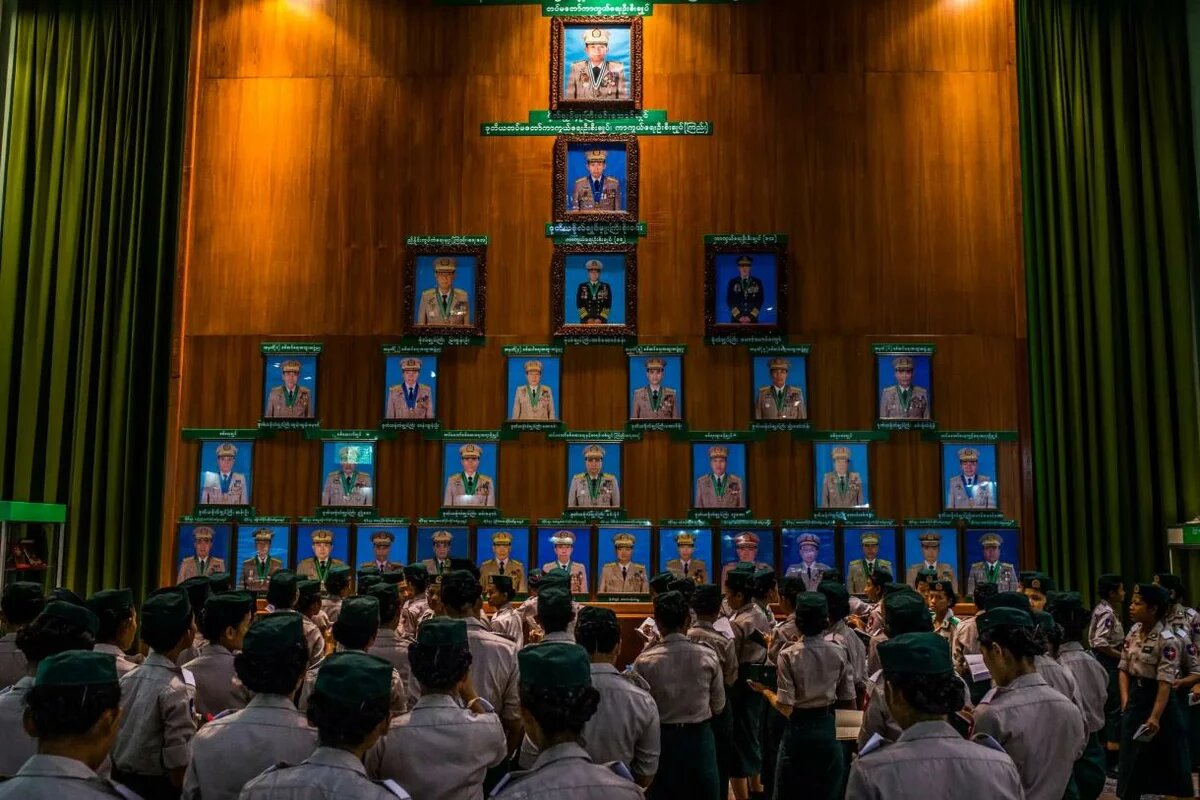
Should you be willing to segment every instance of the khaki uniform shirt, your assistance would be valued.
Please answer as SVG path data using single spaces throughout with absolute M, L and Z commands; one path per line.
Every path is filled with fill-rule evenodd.
M 740 477 L 726 473 L 722 478 L 719 492 L 716 478 L 711 474 L 705 474 L 697 480 L 695 492 L 695 508 L 746 508 L 746 497 Z
M 955 476 L 950 480 L 947 492 L 947 509 L 997 508 L 995 487 L 990 478 L 984 475 L 976 475 L 971 486 L 967 487 L 962 476 Z
M 1078 687 L 1072 674 L 1060 663 L 1047 655 L 1041 655 L 1034 658 L 1035 668 L 1050 687 L 1058 691 L 1070 700 L 1082 714 L 1084 713 Z
M 36 754 L 27 760 L 13 778 L 0 783 L 0 798 L 7 800 L 92 800 L 96 798 L 137 798 L 135 794 L 100 776 L 82 762 L 71 758 L 42 754 Z
M 856 472 L 850 472 L 841 478 L 831 470 L 823 475 L 820 508 L 854 508 L 863 505 L 863 490 L 861 476 Z
M 421 297 L 417 325 L 426 326 L 467 326 L 470 322 L 469 297 L 465 290 L 452 287 L 450 295 L 442 296 L 436 288 L 424 290 Z
M 413 399 L 413 405 L 409 408 L 406 386 L 402 384 L 390 387 L 388 397 L 385 414 L 385 419 L 432 419 L 434 415 L 431 388 L 427 385 L 417 383 Z
M 311 755 L 317 747 L 317 732 L 286 696 L 269 694 L 257 694 L 244 709 L 223 715 L 201 727 L 191 742 L 191 757 L 184 777 L 183 800 L 236 800 L 244 784 L 278 763 L 298 763 Z
M 343 800 L 348 797 L 357 800 L 387 800 L 410 798 L 409 794 L 398 785 L 387 786 L 369 779 L 362 762 L 347 751 L 326 747 L 319 747 L 300 765 L 271 768 L 245 785 L 239 800 Z
M 343 566 L 346 564 L 342 560 L 334 558 L 329 558 L 324 564 L 323 569 L 319 570 L 319 562 L 313 557 L 303 559 L 299 562 L 296 568 L 296 573 L 305 578 L 312 580 L 321 580 L 319 572 L 324 572 L 327 576 L 329 569 L 335 566 Z
M 820 638 L 802 636 L 798 641 L 784 648 L 778 656 L 778 689 L 776 693 L 779 703 L 801 709 L 825 708 L 839 701 L 852 701 L 856 698 L 852 673 L 846 649 L 840 645 Z
M 620 184 L 617 178 L 604 176 L 601 180 L 601 189 L 598 201 L 594 192 L 590 176 L 578 178 L 573 186 L 569 210 L 578 211 L 622 211 L 622 202 Z
M 1124 645 L 1125 635 L 1122 623 L 1112 607 L 1107 601 L 1101 600 L 1093 610 L 1087 634 L 1087 641 L 1092 648 L 1104 646 L 1111 647 L 1120 651 Z
M 399 683 L 405 695 L 405 708 L 410 708 L 415 704 L 417 697 L 413 690 L 415 684 L 411 672 L 411 664 L 408 658 L 408 650 L 413 640 L 404 637 L 391 628 L 381 627 L 377 630 L 376 639 L 366 653 L 387 660 L 399 676 Z
M 511 420 L 557 420 L 552 391 L 549 386 L 540 385 L 532 390 L 534 397 L 530 398 L 530 387 L 524 386 L 518 387 L 514 394 Z
M 791 419 L 802 420 L 807 419 L 806 406 L 803 393 L 799 387 L 789 385 L 777 390 L 774 386 L 759 387 L 755 410 L 755 418 L 759 420 Z
M 923 387 L 915 386 L 910 387 L 907 407 L 903 404 L 899 386 L 891 386 L 884 389 L 880 402 L 880 419 L 930 419 L 929 403 L 927 390 Z
M 113 656 L 116 670 L 119 678 L 131 671 L 138 666 L 138 663 L 130 658 L 115 645 L 109 644 L 99 643 L 94 646 L 94 652 L 99 652 L 106 653 Z
M 492 479 L 488 476 L 476 472 L 477 481 L 474 493 L 467 493 L 466 484 L 462 473 L 455 473 L 447 481 L 442 505 L 447 507 L 460 506 L 479 506 L 494 507 L 497 501 L 495 488 Z
M 398 632 L 402 637 L 415 641 L 420 623 L 434 616 L 424 592 L 406 601 L 402 607 L 400 623 Z
M 312 416 L 311 405 L 311 394 L 309 388 L 302 386 L 297 386 L 293 393 L 294 397 L 292 405 L 288 405 L 286 387 L 281 385 L 272 388 L 269 395 L 266 414 L 266 418 L 308 418 Z
M 183 665 L 185 669 L 191 671 L 195 679 L 195 711 L 201 715 L 212 716 L 226 710 L 236 710 L 246 707 L 252 695 L 238 680 L 234 667 L 234 654 L 221 645 L 208 644 L 196 658 Z
M 1018 591 L 1018 576 L 1012 564 L 1005 562 L 997 562 L 990 566 L 983 562 L 976 562 L 971 565 L 969 573 L 966 595 L 973 595 L 976 585 L 980 583 L 995 582 L 999 592 Z
M 571 594 L 588 594 L 588 586 L 587 573 L 582 563 L 571 561 L 567 565 L 563 565 L 557 562 L 548 562 L 542 565 L 542 572 L 547 573 L 558 567 L 563 567 L 568 570 Z
M 193 691 L 184 681 L 182 669 L 160 654 L 152 651 L 144 663 L 121 679 L 121 706 L 123 713 L 119 729 L 111 754 L 114 770 L 146 776 L 166 776 L 170 770 L 186 767 L 189 757 L 189 744 L 196 731 L 193 715 Z
M 1200 613 L 1195 609 L 1177 603 L 1169 612 L 1166 619 L 1167 625 L 1174 630 L 1181 639 L 1189 641 L 1195 646 L 1200 646 Z
M 893 563 L 885 559 L 878 558 L 869 563 L 863 559 L 856 559 L 850 563 L 848 574 L 848 589 L 851 594 L 865 594 L 869 579 L 875 570 L 885 570 L 894 575 Z
M 474 618 L 466 618 L 468 645 L 472 654 L 471 675 L 474 686 L 479 696 L 489 702 L 496 710 L 502 720 L 513 725 L 520 719 L 519 680 L 517 661 L 517 647 L 515 643 L 489 630 L 484 621 Z
M 23 721 L 25 696 L 34 685 L 34 676 L 24 676 L 10 687 L 0 692 L 0 744 L 0 775 L 15 775 L 28 758 L 37 752 L 37 741 L 24 732 Z
M 347 492 L 342 480 L 343 472 L 339 470 L 328 472 L 322 494 L 322 506 L 368 506 L 372 505 L 373 492 L 371 486 L 371 477 L 365 473 L 355 472 L 350 481 L 350 488 Z
M 27 661 L 22 651 L 16 647 L 16 635 L 15 631 L 6 634 L 0 638 L 0 690 L 9 687 L 25 676 L 27 668 Z
M 491 796 L 503 800 L 615 800 L 643 800 L 644 794 L 636 784 L 605 766 L 594 763 L 584 748 L 578 743 L 571 742 L 556 745 L 539 754 L 532 768 L 528 771 L 511 773 L 496 787 Z
M 631 419 L 680 419 L 680 405 L 677 399 L 677 393 L 675 389 L 660 386 L 656 408 L 653 390 L 648 386 L 635 389 Z
M 787 646 L 799 640 L 800 635 L 796 622 L 796 616 L 794 612 L 780 622 L 774 624 L 771 633 L 771 640 L 767 658 L 769 663 L 776 664 L 779 653 Z
M 344 597 L 339 596 L 323 597 L 321 611 L 331 628 L 337 622 L 342 606 Z
M 1159 622 L 1147 633 L 1140 623 L 1135 623 L 1125 641 L 1123 646 L 1119 669 L 1128 673 L 1131 677 L 1171 682 L 1194 670 L 1195 659 L 1187 653 L 1187 644 L 1173 631 Z
M 523 620 L 519 611 L 510 603 L 495 611 L 489 622 L 492 632 L 512 641 L 519 650 L 524 645 L 524 631 Z
M 603 66 L 594 66 L 587 59 L 573 62 L 569 70 L 564 99 L 585 101 L 630 99 L 629 84 L 625 77 L 624 63 L 615 61 L 605 61 Z
M 1088 735 L 1102 729 L 1105 724 L 1105 705 L 1107 701 L 1108 674 L 1095 657 L 1085 650 L 1080 642 L 1065 642 L 1060 646 L 1058 660 L 1063 667 L 1072 675 L 1078 688 L 1078 695 Z
M 755 630 L 765 636 L 770 633 L 774 621 L 765 616 L 758 606 L 751 602 L 736 610 L 730 619 L 731 626 L 734 632 L 734 642 L 739 664 L 764 663 L 767 655 L 766 647 L 750 639 Z
M 902 734 L 902 730 L 892 716 L 887 704 L 884 688 L 885 682 L 882 669 L 872 673 L 868 680 L 866 693 L 867 701 L 857 739 L 857 743 L 860 753 L 876 734 L 889 742 L 896 742 Z
M 961 620 L 956 629 L 952 647 L 952 657 L 956 671 L 961 677 L 970 680 L 971 676 L 970 668 L 966 660 L 966 655 L 981 655 L 977 625 L 978 615 Z
M 905 583 L 909 586 L 914 586 L 919 572 L 923 569 L 932 569 L 937 572 L 939 580 L 949 580 L 957 586 L 957 580 L 954 568 L 949 564 L 942 562 L 938 562 L 932 566 L 923 561 L 918 563 L 909 565 L 906 571 Z
M 831 626 L 824 636 L 825 640 L 835 642 L 843 646 L 846 650 L 853 680 L 856 690 L 865 686 L 867 677 L 866 668 L 867 655 L 866 646 L 858 635 L 844 620 L 839 620 Z
M 728 687 L 736 683 L 738 670 L 738 661 L 734 641 L 715 629 L 712 623 L 697 620 L 689 629 L 687 635 L 691 641 L 707 645 L 717 654 L 722 671 L 724 684 Z
M 243 560 L 241 573 L 242 585 L 247 591 L 256 592 L 265 592 L 269 585 L 269 577 L 283 568 L 282 560 L 273 557 L 261 562 L 256 556 Z
M 678 578 L 687 578 L 693 580 L 697 585 L 709 582 L 706 562 L 700 559 L 691 559 L 686 562 L 679 559 L 672 559 L 667 562 L 666 569 Z
M 227 572 L 225 562 L 223 558 L 211 556 L 202 563 L 193 556 L 182 559 L 177 572 L 177 583 L 181 583 L 189 578 Z
M 593 480 L 589 480 L 587 473 L 578 473 L 573 476 L 568 495 L 568 508 L 608 507 L 617 508 L 621 507 L 621 497 L 619 483 L 614 475 L 609 473 L 602 473 Z
M 221 492 L 219 475 L 215 473 L 206 473 L 207 479 L 202 491 L 201 504 L 236 505 L 244 505 L 249 503 L 244 474 L 239 473 L 231 473 L 228 492 Z
M 511 578 L 514 592 L 522 594 L 525 590 L 525 566 L 521 561 L 510 559 L 505 560 L 502 567 L 500 562 L 493 558 L 486 561 L 480 566 L 480 584 L 486 587 L 491 576 L 503 574 Z
M 634 662 L 633 668 L 650 686 L 650 693 L 658 707 L 661 724 L 691 724 L 704 722 L 721 713 L 725 706 L 724 674 L 718 656 L 711 647 L 688 639 L 683 633 L 673 633 L 665 636 L 657 643 L 646 648 Z
M 605 594 L 648 594 L 649 590 L 645 565 L 633 563 L 622 565 L 618 562 L 608 562 L 603 566 L 599 584 L 598 593 Z

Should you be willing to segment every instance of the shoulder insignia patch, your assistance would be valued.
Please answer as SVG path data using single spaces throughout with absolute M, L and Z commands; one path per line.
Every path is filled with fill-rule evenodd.
M 859 757 L 865 756 L 885 746 L 888 742 L 884 737 L 875 732 L 859 751 Z
M 412 800 L 411 795 L 394 781 L 394 780 L 387 779 L 374 782 L 396 797 L 402 800 Z
M 980 745 L 999 752 L 1005 752 L 1004 748 L 1000 744 L 1000 743 L 988 734 L 978 733 L 972 737 L 972 741 Z

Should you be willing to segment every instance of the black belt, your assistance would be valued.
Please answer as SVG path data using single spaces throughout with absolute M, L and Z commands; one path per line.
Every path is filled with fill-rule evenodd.
M 1147 678 L 1130 676 L 1131 686 L 1141 689 L 1156 688 L 1159 681 L 1155 678 Z
M 712 718 L 700 722 L 690 723 L 660 723 L 660 729 L 679 731 L 708 726 Z
M 795 718 L 798 716 L 805 718 L 829 716 L 835 714 L 835 705 L 812 708 L 801 708 L 793 707 L 791 717 Z

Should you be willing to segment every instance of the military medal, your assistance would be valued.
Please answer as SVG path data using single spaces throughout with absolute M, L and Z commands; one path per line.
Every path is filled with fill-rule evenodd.
M 344 497 L 349 497 L 352 493 L 355 487 L 355 479 L 356 473 L 348 477 L 342 472 L 339 477 Z
M 316 562 L 314 569 L 316 573 L 317 578 L 323 585 L 329 569 L 329 563 L 327 562 L 323 565 L 320 561 Z
M 912 391 L 911 387 L 907 389 L 901 388 L 898 387 L 898 397 L 901 409 L 906 416 L 908 413 L 912 397 Z
M 592 501 L 596 501 L 599 497 L 600 491 L 601 477 L 593 478 L 589 476 L 587 477 L 589 494 Z
M 775 401 L 777 412 L 782 417 L 785 403 L 785 396 L 784 394 L 785 390 L 775 390 Z
M 723 497 L 725 489 L 723 482 L 723 478 L 715 476 L 713 476 L 713 484 L 715 493 L 717 497 Z
M 285 405 L 290 408 L 294 406 L 298 396 L 298 388 L 290 390 L 283 386 L 284 391 Z
M 478 480 L 478 476 L 469 476 L 463 475 L 464 492 L 468 495 L 475 495 Z

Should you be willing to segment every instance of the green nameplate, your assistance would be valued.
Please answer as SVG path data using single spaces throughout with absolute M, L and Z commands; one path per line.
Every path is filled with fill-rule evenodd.
M 331 520 L 327 517 L 321 514 L 319 509 L 318 514 L 313 516 L 302 517 L 296 520 L 297 524 L 302 525 L 327 525 Z M 371 513 L 372 509 L 362 509 Z
M 555 136 L 566 134 L 660 136 L 712 136 L 714 124 L 710 121 L 668 121 L 664 110 L 646 110 L 648 111 L 616 114 L 601 112 L 590 114 L 586 112 L 557 113 L 546 111 L 531 111 L 527 122 L 494 121 L 482 123 L 480 127 L 481 136 L 488 137 L 535 136 Z
M 406 237 L 406 247 L 486 247 L 489 243 L 489 237 L 484 235 L 419 236 Z
M 307 342 L 265 342 L 260 345 L 260 353 L 270 355 L 319 355 L 323 350 L 323 344 Z
M 320 427 L 320 421 L 316 419 L 280 418 L 261 419 L 257 424 L 258 429 L 263 431 L 292 430 L 303 430 L 316 429 Z
M 724 431 L 690 431 L 685 434 L 674 438 L 694 442 L 705 442 L 722 443 L 732 441 L 738 442 L 761 441 L 765 438 L 761 432 L 742 430 L 726 430 Z
M 871 529 L 875 528 L 880 529 L 897 528 L 896 521 L 892 519 L 876 517 L 872 515 L 864 521 L 857 522 L 854 527 L 859 528 Z
M 262 517 L 254 517 L 241 520 L 239 524 L 250 526 L 266 526 L 291 525 L 291 518 L 284 516 L 264 516 Z
M 381 346 L 381 351 L 384 355 L 393 356 L 418 356 L 422 355 L 431 356 L 436 356 L 441 354 L 443 349 L 441 346 L 420 345 L 412 346 L 405 346 L 401 344 L 386 344 Z
M 755 334 L 751 333 L 743 334 L 737 334 L 706 336 L 705 343 L 709 346 L 738 346 L 743 345 L 773 347 L 784 345 L 784 334 L 778 334 L 761 333 Z
M 735 527 L 749 529 L 766 529 L 774 527 L 774 521 L 770 519 L 753 519 L 748 517 L 744 518 L 738 518 L 726 517 L 725 519 L 736 522 Z M 694 510 L 690 513 L 699 514 L 715 513 L 708 510 Z M 747 509 L 744 513 L 748 515 L 750 513 Z
M 596 598 L 596 602 L 605 603 L 644 603 L 649 601 L 650 594 L 598 594 Z
M 529 523 L 529 518 L 503 517 L 497 517 L 488 520 L 488 527 L 513 527 L 517 528 L 524 527 L 528 527 Z
M 704 240 L 705 245 L 710 245 L 726 247 L 739 247 L 748 248 L 772 246 L 787 246 L 789 237 L 785 234 L 705 234 Z
M 410 525 L 410 520 L 407 518 L 383 517 L 369 517 L 357 521 L 363 525 L 375 526 L 404 527 Z
M 380 425 L 380 430 L 388 432 L 394 432 L 417 431 L 428 434 L 428 433 L 440 431 L 441 427 L 441 423 L 436 420 L 383 420 Z
M 402 337 L 400 346 L 406 352 L 415 347 L 427 347 L 441 349 L 447 347 L 464 347 L 469 346 L 480 347 L 485 346 L 487 341 L 486 337 L 466 334 L 421 334 Z
M 705 528 L 709 527 L 709 522 L 705 520 L 692 519 L 665 519 L 658 522 L 659 528 L 669 528 L 690 529 Z
M 374 429 L 319 429 L 307 430 L 304 438 L 355 442 L 374 442 L 384 437 L 381 431 Z
M 501 430 L 512 434 L 527 433 L 536 433 L 540 432 L 545 433 L 561 431 L 565 428 L 564 423 L 552 421 L 509 421 L 504 423 Z
M 939 431 L 922 435 L 922 440 L 931 441 L 962 443 L 985 443 L 1014 442 L 1018 440 L 1018 432 L 1014 430 L 1006 430 L 1004 431 Z
M 850 442 L 885 441 L 890 439 L 890 431 L 831 431 L 810 430 L 796 432 L 796 438 L 815 441 L 844 442 Z
M 618 243 L 637 243 L 638 239 L 647 235 L 648 227 L 646 222 L 631 223 L 621 222 L 602 222 L 580 220 L 545 223 L 545 237 L 553 239 L 556 244 L 595 244 Z
M 322 507 L 317 510 L 317 519 L 321 521 L 327 521 L 331 520 L 345 522 L 360 521 L 371 518 L 376 514 L 375 508 Z
M 819 509 L 814 512 L 814 517 L 835 522 L 858 525 L 871 525 L 875 520 L 874 512 L 866 509 L 862 510 L 823 510 Z
M 572 443 L 620 443 L 628 441 L 638 441 L 642 438 L 640 433 L 623 431 L 576 431 L 568 430 L 548 434 L 547 439 L 555 441 L 566 441 Z
M 197 506 L 194 513 L 195 517 L 199 519 L 229 521 L 251 518 L 255 516 L 255 510 L 253 506 L 223 505 L 212 505 L 210 506 Z
M 624 519 L 620 520 L 618 525 L 611 525 L 606 527 L 612 527 L 619 528 L 623 530 L 634 529 L 648 529 L 652 527 L 651 521 L 643 518 L 634 518 L 630 519 Z
M 65 523 L 67 507 L 63 504 L 42 503 L 21 501 L 0 501 L 0 521 L 18 523 L 42 523 L 46 524 Z
M 496 430 L 438 430 L 428 434 L 425 438 L 454 442 L 497 442 L 514 437 L 504 435 L 504 431 Z
M 879 355 L 934 355 L 937 346 L 930 343 L 876 343 L 872 345 L 872 354 Z
M 581 522 L 588 523 L 594 522 L 601 523 L 623 522 L 627 514 L 623 509 L 607 508 L 587 508 L 585 509 L 569 509 L 564 512 L 563 517 L 572 520 L 577 524 Z
M 663 420 L 633 420 L 626 423 L 625 430 L 630 433 L 661 432 L 686 432 L 688 428 L 687 424 L 681 420 Z
M 467 507 L 461 508 L 443 507 L 440 512 L 443 518 L 449 520 L 457 520 L 460 525 L 476 519 L 486 521 L 498 517 L 502 514 L 498 508 L 476 507 Z
M 786 529 L 814 529 L 819 528 L 821 529 L 828 528 L 832 525 L 829 520 L 821 519 L 786 519 L 781 522 L 781 528 Z
M 272 434 L 270 431 L 263 431 L 256 428 L 249 429 L 233 428 L 210 429 L 202 428 L 183 428 L 181 432 L 181 438 L 186 441 L 205 440 L 240 439 L 247 439 L 270 438 Z
M 997 519 L 977 524 L 969 520 L 967 527 L 971 529 L 1014 529 L 1019 528 L 1020 524 L 1017 520 L 1005 519 Z
M 809 356 L 811 349 L 811 345 L 803 344 L 782 343 L 774 346 L 766 345 L 756 345 L 748 347 L 748 351 L 751 355 L 764 356 Z
M 997 520 L 1003 520 L 1004 512 L 997 509 L 972 509 L 970 510 L 947 510 L 943 512 L 941 518 L 951 522 L 961 519 L 966 521 L 968 526 L 986 526 Z
M 636 344 L 637 336 L 628 336 L 618 333 L 605 334 L 602 330 L 595 333 L 583 334 L 571 334 L 555 336 L 555 341 L 563 345 L 584 346 L 628 346 Z
M 811 430 L 812 426 L 811 422 L 807 420 L 767 420 L 765 421 L 754 421 L 750 423 L 750 430 L 758 432 L 778 432 L 801 431 Z
M 442 517 L 421 517 L 416 520 L 418 525 L 424 527 L 461 527 L 461 520 Z
M 954 527 L 954 521 L 943 518 L 921 518 L 919 519 L 907 519 L 903 521 L 906 528 L 937 528 Z
M 924 435 L 937 430 L 937 422 L 933 420 L 895 419 L 876 420 L 875 427 L 877 431 L 893 431 L 916 430 L 925 432 Z
M 178 524 L 232 524 L 233 520 L 218 519 L 202 516 L 195 514 L 181 516 L 177 519 Z
M 731 522 L 735 521 L 740 525 L 743 520 L 747 520 L 752 512 L 750 509 L 707 509 L 691 508 L 688 513 L 694 518 L 719 522 Z
M 1182 525 L 1182 543 L 1186 545 L 1200 545 L 1200 525 Z
M 582 525 L 576 520 L 561 518 L 539 518 L 536 523 L 538 527 L 558 527 L 556 528 L 588 527 L 586 525 Z
M 636 357 L 654 355 L 684 355 L 687 351 L 687 345 L 669 344 L 647 344 L 626 348 L 626 352 L 627 356 Z
M 563 346 L 556 344 L 554 345 L 518 345 L 506 346 L 501 349 L 504 356 L 561 356 L 563 352 Z

